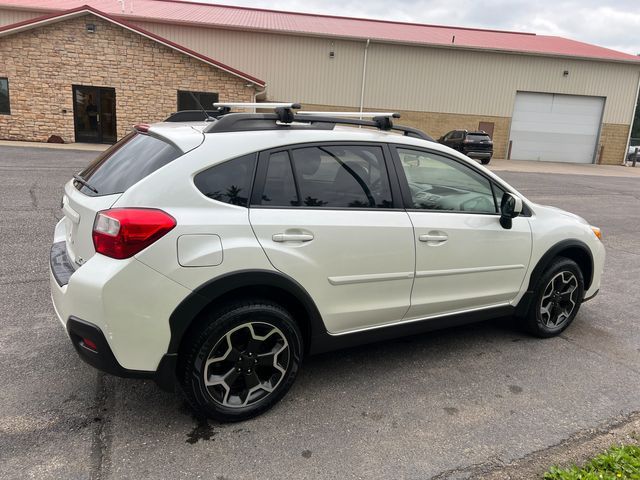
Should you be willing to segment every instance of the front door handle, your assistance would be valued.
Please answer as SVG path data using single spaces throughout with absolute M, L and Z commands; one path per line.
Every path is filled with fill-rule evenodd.
M 275 242 L 307 242 L 313 240 L 314 236 L 311 234 L 303 233 L 295 234 L 291 234 L 280 233 L 272 235 L 272 240 Z
M 436 234 L 428 233 L 430 234 L 425 234 L 419 235 L 419 241 L 424 242 L 429 242 L 440 243 L 444 242 L 448 240 L 448 236 L 445 234 Z

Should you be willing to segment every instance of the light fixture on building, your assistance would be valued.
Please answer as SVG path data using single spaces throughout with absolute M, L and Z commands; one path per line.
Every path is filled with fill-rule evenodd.
M 96 25 L 94 24 L 89 24 L 91 23 L 87 24 L 86 25 L 86 31 L 91 34 L 96 33 Z
M 331 59 L 335 58 L 334 42 L 331 42 L 330 45 L 329 58 Z
M 568 77 L 569 76 L 569 72 L 568 70 L 564 70 L 563 75 L 564 77 Z

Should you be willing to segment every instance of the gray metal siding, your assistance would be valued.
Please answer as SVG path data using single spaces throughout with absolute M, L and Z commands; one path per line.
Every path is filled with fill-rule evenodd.
M 631 124 L 640 69 L 638 65 L 457 49 L 371 43 L 369 49 L 365 96 L 365 108 L 374 108 L 511 117 L 517 91 L 545 92 L 606 97 L 604 123 Z M 272 100 L 291 100 L 309 103 L 355 107 L 359 106 L 365 42 L 344 41 L 311 37 L 193 27 L 154 23 L 139 23 L 144 28 L 267 81 L 267 97 Z M 332 48 L 335 52 L 335 59 L 328 58 Z M 562 76 L 566 69 L 570 75 Z
M 46 13 L 36 12 L 32 12 L 9 9 L 0 9 L 0 26 L 6 25 L 19 22 L 44 15 Z
M 363 44 L 359 42 L 327 40 L 304 36 L 288 36 L 275 34 L 201 28 L 163 24 L 136 23 L 143 28 L 240 70 L 266 81 L 269 99 L 299 101 L 310 103 L 325 104 L 330 100 L 335 105 L 355 105 L 359 103 L 363 54 Z M 335 58 L 329 59 L 329 51 L 334 48 Z

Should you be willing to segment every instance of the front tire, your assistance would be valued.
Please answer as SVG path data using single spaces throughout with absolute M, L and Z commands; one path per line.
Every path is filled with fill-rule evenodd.
M 573 260 L 563 257 L 556 257 L 538 281 L 534 291 L 534 298 L 524 321 L 524 326 L 532 335 L 544 338 L 556 336 L 566 329 L 572 322 L 579 311 L 584 295 L 584 282 L 581 270 Z
M 287 392 L 295 380 L 301 362 L 303 347 L 302 336 L 296 323 L 288 311 L 277 304 L 266 301 L 244 301 L 210 312 L 201 327 L 189 335 L 181 353 L 182 361 L 178 371 L 182 388 L 188 401 L 197 413 L 222 422 L 231 422 L 245 420 L 261 414 L 277 403 Z

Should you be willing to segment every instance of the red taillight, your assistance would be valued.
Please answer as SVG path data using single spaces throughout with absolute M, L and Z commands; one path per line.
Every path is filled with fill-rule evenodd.
M 85 338 L 83 338 L 82 341 L 83 344 L 88 348 L 96 352 L 97 352 L 97 345 L 92 340 Z
M 136 209 L 122 208 L 102 211 L 97 214 L 93 229 L 93 241 L 96 252 L 117 259 L 123 259 L 131 257 L 150 245 L 170 231 L 177 225 L 174 218 L 161 210 L 153 209 Z

